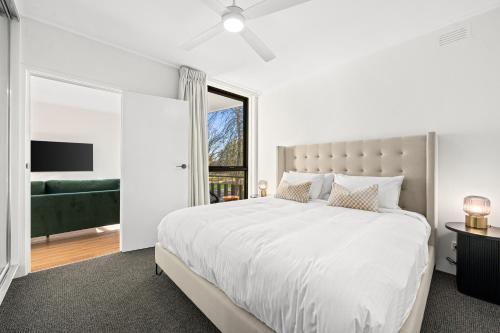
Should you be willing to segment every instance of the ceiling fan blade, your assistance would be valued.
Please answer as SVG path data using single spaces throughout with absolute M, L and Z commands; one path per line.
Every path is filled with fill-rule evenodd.
M 189 51 L 203 43 L 214 37 L 220 33 L 224 30 L 222 22 L 205 31 L 188 41 L 181 45 L 182 48 L 188 51 Z
M 274 53 L 268 48 L 260 38 L 247 27 L 246 27 L 239 33 L 243 38 L 250 46 L 264 61 L 268 62 L 272 60 L 276 57 Z
M 275 12 L 283 10 L 306 2 L 311 1 L 312 0 L 264 0 L 250 7 L 243 11 L 244 18 L 251 19 L 256 18 L 271 14 Z
M 202 0 L 205 4 L 207 6 L 218 14 L 221 15 L 223 15 L 227 10 L 226 6 L 223 4 L 218 0 Z

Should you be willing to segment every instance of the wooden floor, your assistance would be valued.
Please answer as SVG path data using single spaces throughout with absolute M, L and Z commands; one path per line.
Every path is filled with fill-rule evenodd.
M 31 263 L 32 267 L 31 271 L 34 272 L 81 261 L 113 253 L 119 252 L 120 232 L 118 225 L 88 229 L 72 232 L 54 235 L 50 236 L 48 240 L 44 237 L 38 237 L 32 239 Z

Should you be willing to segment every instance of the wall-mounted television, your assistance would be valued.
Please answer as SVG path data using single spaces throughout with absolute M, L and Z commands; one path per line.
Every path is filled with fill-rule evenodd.
M 59 142 L 45 141 L 37 141 L 33 140 L 31 143 L 31 172 L 56 172 L 79 171 L 93 171 L 93 145 L 86 143 Z

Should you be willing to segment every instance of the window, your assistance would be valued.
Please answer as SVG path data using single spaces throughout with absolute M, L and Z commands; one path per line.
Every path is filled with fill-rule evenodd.
M 212 195 L 217 197 L 218 201 L 224 201 L 237 200 L 247 198 L 248 186 L 248 156 L 247 151 L 248 137 L 247 133 L 248 125 L 248 98 L 209 86 L 208 89 L 208 144 L 209 166 L 209 176 L 210 190 Z

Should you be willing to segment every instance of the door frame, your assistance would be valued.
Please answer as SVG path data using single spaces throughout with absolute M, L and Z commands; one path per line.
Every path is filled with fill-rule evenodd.
M 22 241 L 22 250 L 20 256 L 25 270 L 18 275 L 22 276 L 31 273 L 31 170 L 31 156 L 30 158 L 31 148 L 31 77 L 37 77 L 80 86 L 104 91 L 116 93 L 120 95 L 120 105 L 122 105 L 122 98 L 123 90 L 115 87 L 71 76 L 61 74 L 42 69 L 32 68 L 24 68 L 25 75 L 24 88 L 24 120 L 19 121 L 21 125 L 24 125 L 24 132 L 21 152 L 25 154 L 21 157 L 22 161 L 19 167 L 24 170 L 24 176 L 20 187 L 21 207 L 23 207 L 21 220 L 25 221 L 21 237 Z M 120 143 L 122 142 L 122 130 L 123 112 L 120 112 Z M 120 173 L 122 170 L 122 145 L 120 144 Z M 123 193 L 120 190 L 120 199 Z
M 0 6 L 5 13 L 5 17 L 7 20 L 7 28 L 6 32 L 7 38 L 7 85 L 8 92 L 4 92 L 7 96 L 7 107 L 6 122 L 7 131 L 6 135 L 7 153 L 7 159 L 6 163 L 7 167 L 7 184 L 5 191 L 7 208 L 6 206 L 6 233 L 5 244 L 1 245 L 0 246 L 5 246 L 6 262 L 5 268 L 0 267 L 0 305 L 6 291 L 7 285 L 10 284 L 10 279 L 8 282 L 8 275 L 12 274 L 13 267 L 12 260 L 12 229 L 11 206 L 11 190 L 12 186 L 11 175 L 12 151 L 11 147 L 12 141 L 11 137 L 12 133 L 11 115 L 12 111 L 12 74 L 12 35 L 11 37 L 13 20 L 17 18 L 17 14 L 15 8 L 11 8 L 5 0 L 0 0 Z
M 249 152 L 249 118 L 250 120 L 249 113 L 250 113 L 249 106 L 249 98 L 245 96 L 238 94 L 219 88 L 213 86 L 208 84 L 207 88 L 207 92 L 239 101 L 243 104 L 243 134 L 244 138 L 243 145 L 243 166 L 209 166 L 209 174 L 210 176 L 210 171 L 231 172 L 231 171 L 242 172 L 244 173 L 245 180 L 244 185 L 244 197 L 239 199 L 246 199 L 251 197 L 248 192 L 249 186 L 249 159 L 250 161 Z

